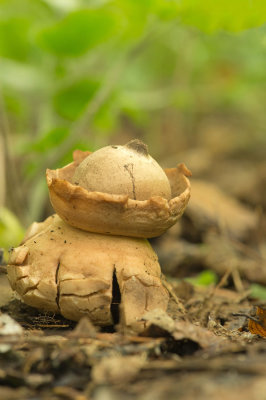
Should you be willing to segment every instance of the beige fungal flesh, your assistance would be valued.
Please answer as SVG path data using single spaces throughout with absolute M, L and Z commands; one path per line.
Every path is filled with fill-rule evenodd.
M 157 308 L 166 309 L 168 301 L 168 294 L 160 280 L 161 272 L 157 257 L 148 242 L 144 239 L 108 236 L 86 232 L 72 227 L 63 222 L 56 214 L 40 224 L 34 225 L 34 230 L 30 228 L 23 244 L 12 251 L 7 269 L 10 283 L 25 303 L 37 308 L 60 313 L 67 318 L 77 321 L 86 314 L 95 325 L 109 325 L 117 321 L 118 310 L 120 315 L 120 322 L 126 327 L 130 327 L 136 331 L 140 330 L 143 323 L 139 321 L 142 315 L 147 311 Z M 120 302 L 119 306 L 114 303 Z
M 102 148 L 85 158 L 76 169 L 72 179 L 72 183 L 80 186 L 91 192 L 100 192 L 119 195 L 128 195 L 130 199 L 139 200 L 146 200 L 154 196 L 160 196 L 168 200 L 171 198 L 171 190 L 169 182 L 165 173 L 159 165 L 148 153 L 146 145 L 136 139 L 124 146 L 109 146 Z

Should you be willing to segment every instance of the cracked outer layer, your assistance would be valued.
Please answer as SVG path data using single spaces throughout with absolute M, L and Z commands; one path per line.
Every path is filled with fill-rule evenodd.
M 165 169 L 164 171 L 169 181 L 171 189 L 171 198 L 170 200 L 160 196 L 154 196 L 146 200 L 138 200 L 132 199 L 127 195 L 106 193 L 94 191 L 89 191 L 78 185 L 72 184 L 72 179 L 78 166 L 90 153 L 76 150 L 73 155 L 75 161 L 63 168 L 52 170 L 47 170 L 46 176 L 50 195 L 50 199 L 54 209 L 63 220 L 74 227 L 87 231 L 105 234 L 129 236 L 133 237 L 150 238 L 158 236 L 165 232 L 169 228 L 176 223 L 177 219 L 181 217 L 186 207 L 190 197 L 190 183 L 186 177 L 192 175 L 182 163 L 175 168 Z
M 69 226 L 55 214 L 43 222 L 38 224 L 34 223 L 29 229 L 24 240 L 20 246 L 12 250 L 7 268 L 9 281 L 12 287 L 20 296 L 25 303 L 37 308 L 58 313 L 71 320 L 78 320 L 86 314 L 94 324 L 104 326 L 113 324 L 113 319 L 111 309 L 112 299 L 114 295 L 112 286 L 115 274 L 121 295 L 120 314 L 120 324 L 140 331 L 143 323 L 137 322 L 145 312 L 156 308 L 167 309 L 168 295 L 160 280 L 161 272 L 157 257 L 150 245 L 145 239 L 139 239 L 124 237 L 116 237 L 86 232 Z

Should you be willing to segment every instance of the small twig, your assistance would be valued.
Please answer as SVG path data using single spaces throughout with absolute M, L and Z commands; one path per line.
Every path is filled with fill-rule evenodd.
M 225 286 L 231 274 L 236 291 L 242 293 L 245 291 L 237 266 L 237 260 L 233 259 L 232 261 L 231 259 L 230 265 L 224 274 L 220 281 L 213 289 L 212 294 L 214 294 L 216 290 L 221 288 L 221 287 Z M 246 292 L 245 295 L 246 297 Z
M 178 305 L 179 311 L 183 313 L 184 314 L 186 314 L 186 311 L 184 306 L 180 299 L 177 297 L 174 291 L 174 289 L 171 283 L 167 281 L 165 276 L 162 276 L 162 282 L 164 287 L 166 288 L 170 295 L 174 300 L 177 305 Z
M 245 317 L 257 323 L 262 326 L 263 326 L 262 322 L 259 318 L 251 316 L 245 313 L 232 313 L 232 316 L 236 317 L 240 316 L 238 317 Z
M 235 301 L 235 303 L 239 304 L 240 303 L 250 295 L 251 290 L 249 289 L 246 290 L 239 294 L 239 296 Z
M 232 277 L 234 284 L 235 287 L 238 292 L 242 292 L 244 291 L 244 287 L 240 276 L 239 271 L 237 267 L 236 267 L 232 269 Z
M 69 328 L 69 324 L 38 324 L 38 328 Z
M 221 279 L 218 283 L 213 289 L 214 292 L 217 289 L 219 289 L 223 287 L 227 284 L 228 279 L 231 274 L 232 271 L 231 268 L 228 268 L 224 274 Z

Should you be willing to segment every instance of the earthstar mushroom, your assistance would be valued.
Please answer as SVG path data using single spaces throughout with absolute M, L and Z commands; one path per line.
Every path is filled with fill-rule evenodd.
M 71 320 L 78 320 L 86 314 L 95 325 L 105 326 L 120 322 L 121 327 L 137 332 L 142 331 L 144 322 L 140 319 L 145 312 L 158 308 L 166 310 L 169 296 L 161 281 L 161 272 L 157 257 L 146 238 L 158 235 L 170 227 L 182 213 L 189 199 L 190 193 L 189 182 L 185 175 L 190 174 L 184 165 L 164 171 L 148 154 L 146 146 L 138 141 L 133 141 L 125 146 L 108 146 L 93 153 L 76 151 L 74 155 L 74 162 L 63 168 L 53 171 L 47 170 L 47 180 L 52 204 L 57 213 L 41 223 L 33 223 L 20 246 L 11 252 L 7 269 L 10 284 L 25 303 L 37 308 L 58 313 Z M 132 165 L 131 171 L 124 166 Z

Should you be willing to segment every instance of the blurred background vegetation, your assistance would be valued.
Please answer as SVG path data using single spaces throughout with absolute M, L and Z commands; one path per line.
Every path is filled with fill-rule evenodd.
M 195 176 L 223 164 L 224 160 L 233 160 L 236 156 L 242 160 L 241 171 L 245 174 L 266 156 L 263 147 L 266 143 L 265 127 L 266 61 L 266 3 L 258 0 L 226 0 L 220 3 L 209 0 L 0 0 L 0 247 L 9 247 L 18 243 L 26 226 L 34 220 L 40 221 L 51 213 L 45 179 L 45 169 L 59 167 L 71 161 L 72 150 L 76 148 L 92 150 L 111 143 L 123 144 L 136 136 L 149 144 L 150 154 L 170 167 L 183 160 L 192 170 Z M 227 178 L 232 174 L 232 169 L 228 169 Z

